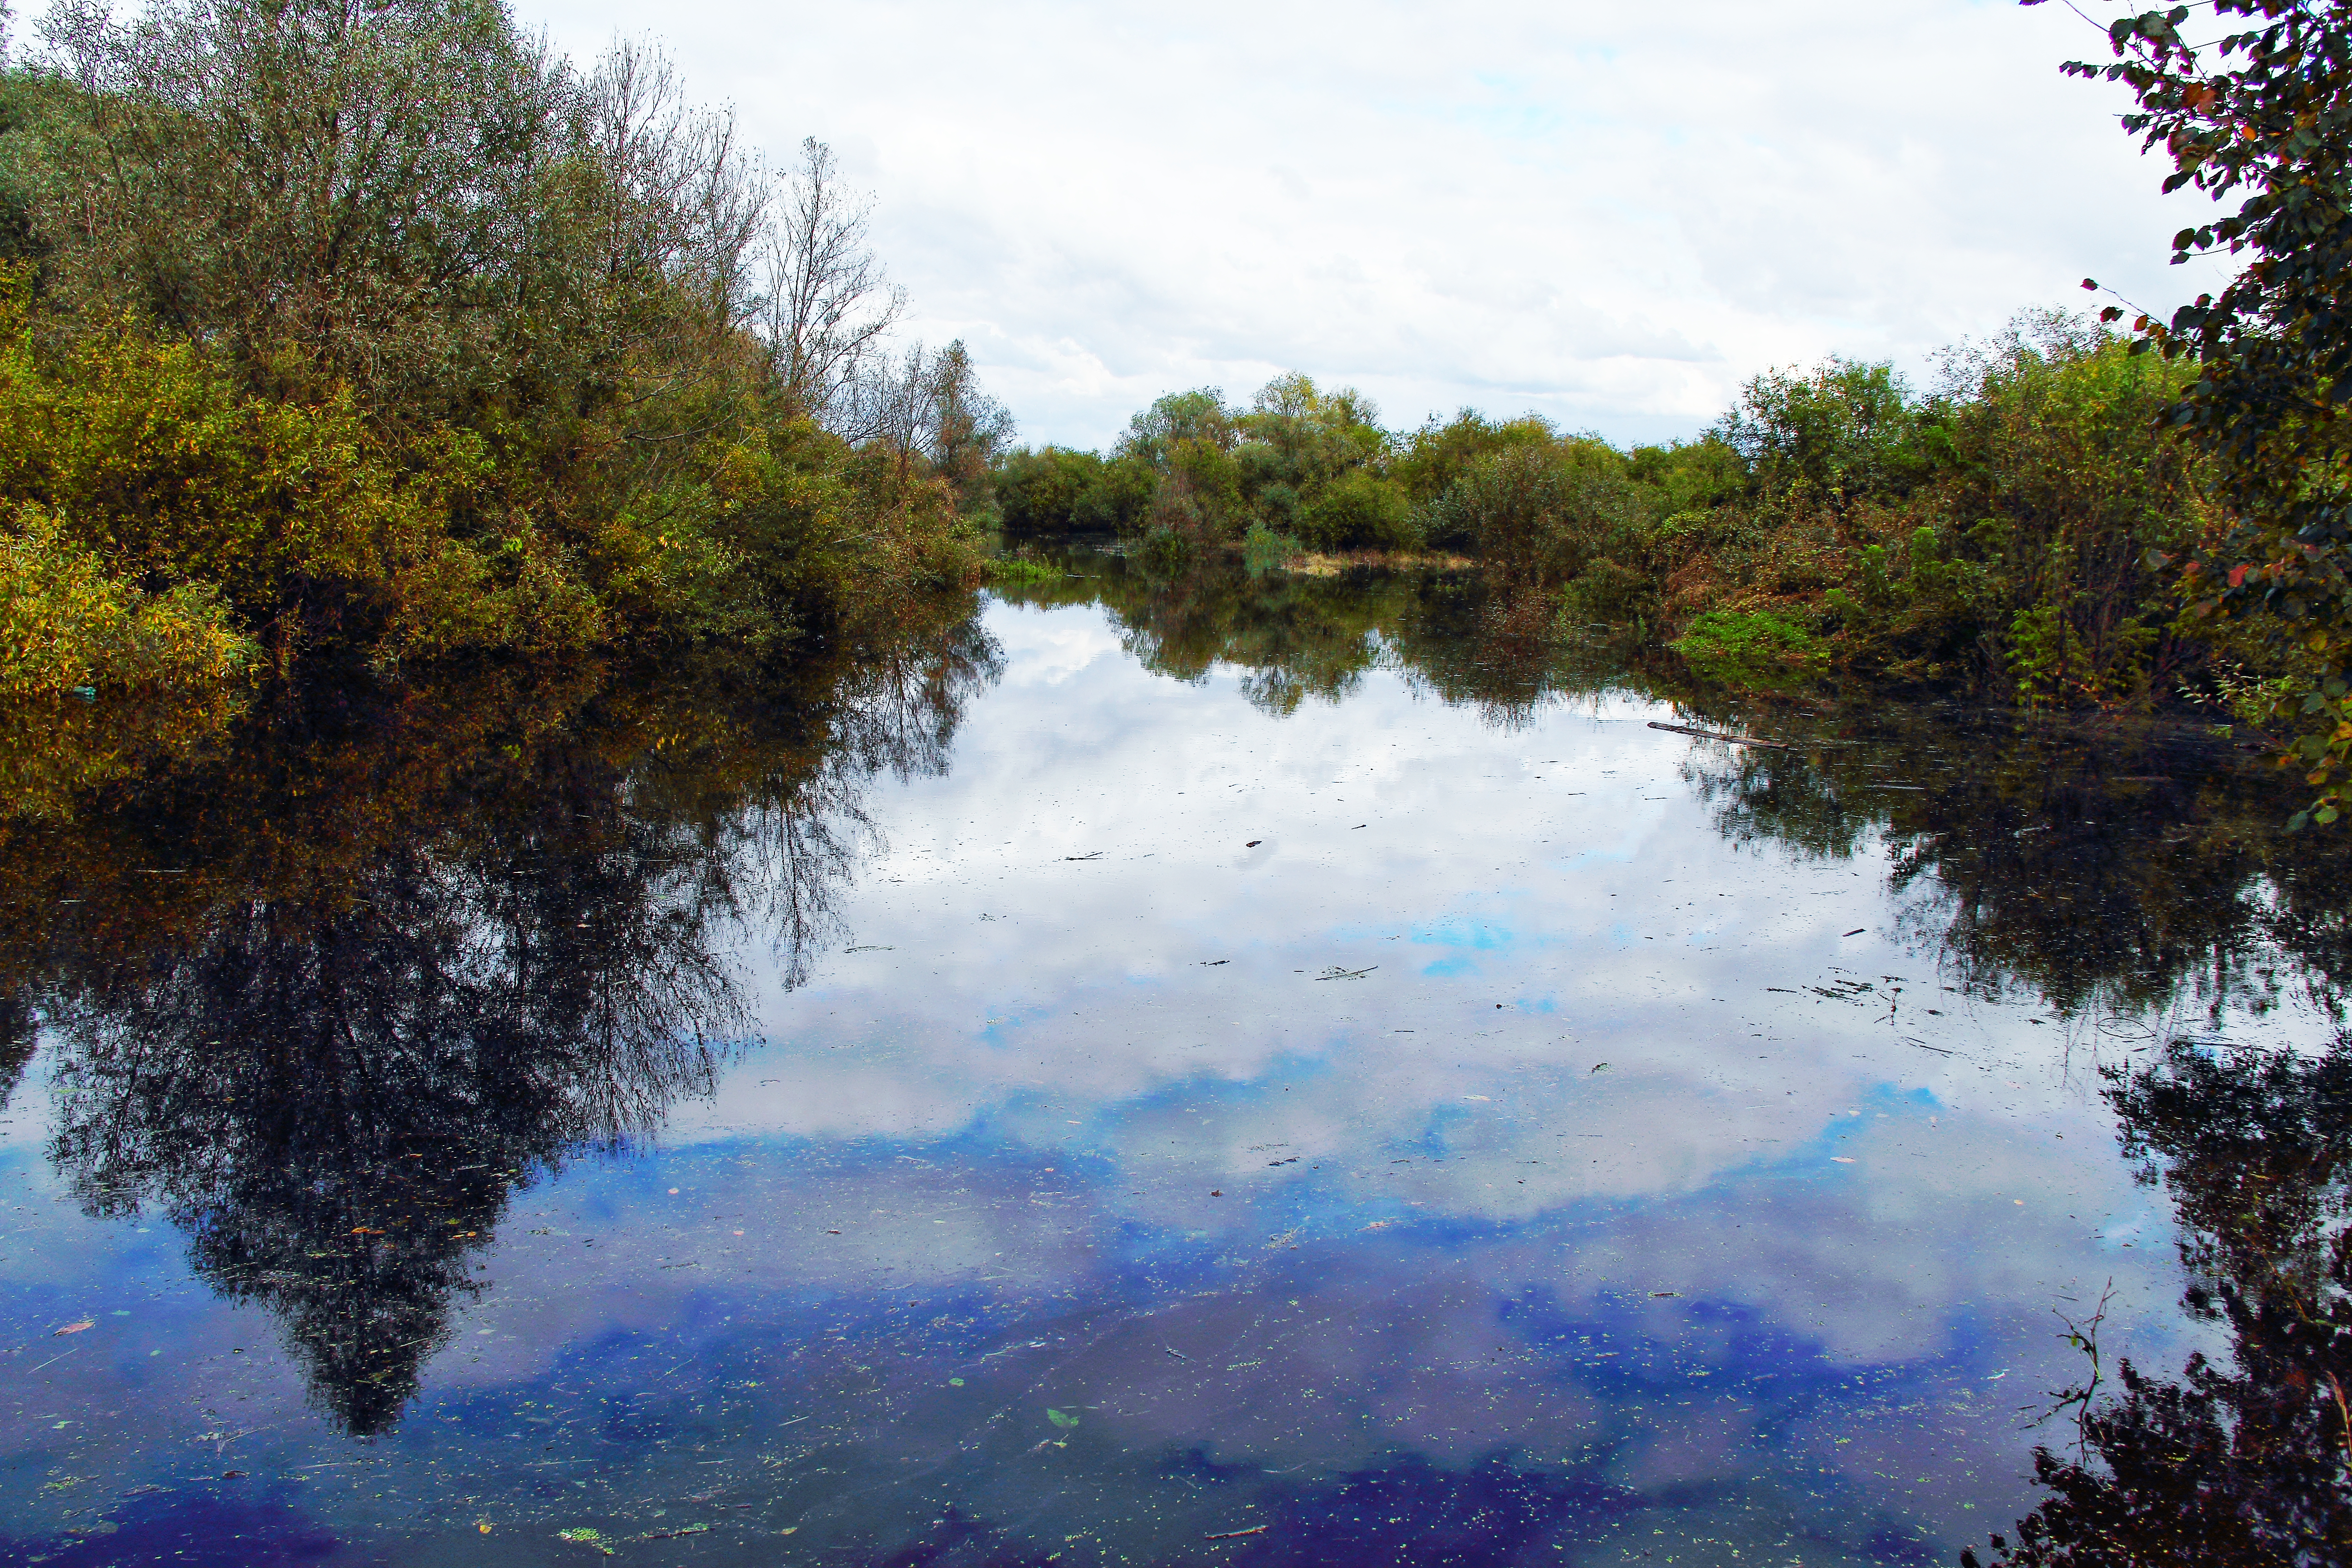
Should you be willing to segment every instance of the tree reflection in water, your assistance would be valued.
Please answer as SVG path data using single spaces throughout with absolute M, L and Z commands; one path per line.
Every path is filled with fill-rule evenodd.
M 751 928 L 770 935 L 793 984 L 832 930 L 832 901 L 871 830 L 859 802 L 868 779 L 940 773 L 963 705 L 1000 668 L 967 603 L 780 692 L 724 668 L 554 689 L 497 679 L 430 693 L 356 679 L 270 694 L 214 759 L 116 790 L 79 822 L 18 816 L 0 841 L 12 1073 L 37 1009 L 56 1043 L 57 1162 L 93 1215 L 158 1207 L 190 1237 L 193 1266 L 216 1289 L 280 1316 L 321 1407 L 355 1434 L 386 1430 L 417 1388 L 419 1365 L 446 1341 L 452 1299 L 479 1289 L 472 1275 L 513 1190 L 570 1157 L 642 1137 L 679 1097 L 709 1093 L 726 1044 L 745 1023 L 737 978 L 722 957 Z M 67 885 L 82 900 L 55 921 Z
M 1073 549 L 1058 558 L 1071 576 L 999 591 L 1012 602 L 1040 606 L 1098 604 L 1110 613 L 1124 650 L 1152 672 L 1187 682 L 1203 681 L 1219 665 L 1235 670 L 1244 699 L 1272 717 L 1288 717 L 1309 699 L 1335 704 L 1356 693 L 1371 669 L 1395 669 L 1416 692 L 1478 710 L 1486 721 L 1511 731 L 1526 728 L 1549 699 L 1622 683 L 1622 665 L 1609 644 L 1557 638 L 1525 601 L 1515 606 L 1497 601 L 1476 575 L 1440 572 L 1345 571 L 1324 576 L 1278 572 L 1253 576 L 1228 558 L 1194 555 L 1170 569 L 1139 556 Z
M 1548 695 L 1612 689 L 1675 702 L 1696 724 L 1784 740 L 1790 751 L 1696 742 L 1684 771 L 1727 839 L 1826 859 L 1882 853 L 1905 910 L 1902 935 L 1963 990 L 1987 998 L 2024 994 L 2066 1015 L 2131 1018 L 2159 1032 L 2200 1010 L 2208 1027 L 2296 999 L 2338 1019 L 2352 971 L 2352 847 L 2343 837 L 2283 832 L 2299 801 L 2203 726 L 2102 716 L 2034 718 L 1925 704 L 1758 702 L 1689 688 L 1671 666 L 1612 661 L 1606 641 L 1566 646 L 1518 634 L 1469 586 L 1440 578 L 1252 584 L 1232 572 L 1156 577 L 1143 567 L 1087 565 L 1098 580 L 1053 590 L 1064 600 L 1099 596 L 1126 625 L 1129 649 L 1161 673 L 1198 679 L 1218 660 L 1242 667 L 1244 690 L 1268 712 L 1289 713 L 1304 696 L 1340 699 L 1373 667 L 1397 668 L 1414 687 L 1512 727 Z M 2178 1043 L 2110 1087 L 2127 1153 L 2176 1200 L 2192 1284 L 2186 1307 L 2230 1338 L 2227 1364 L 2194 1357 L 2174 1381 L 2124 1363 L 2118 1394 L 2092 1390 L 2078 1402 L 2081 1444 L 2036 1455 L 2048 1499 L 1992 1555 L 2019 1568 L 2226 1563 L 2303 1568 L 2352 1562 L 2352 1033 L 2320 1058 Z M 1283 1539 L 1284 1561 L 1315 1560 Z
M 1690 704 L 1706 723 L 1744 725 L 1793 744 L 1791 751 L 1696 745 L 1685 770 L 1727 837 L 1833 859 L 1881 849 L 1895 892 L 1907 895 L 1903 935 L 1965 991 L 1992 998 L 2024 991 L 2063 1013 L 2154 1017 L 2195 1002 L 2214 1020 L 2231 1005 L 2266 1012 L 2299 987 L 2303 1000 L 2339 1016 L 2343 989 L 2352 979 L 2352 926 L 2339 894 L 2352 870 L 2352 847 L 2342 837 L 2284 832 L 2295 804 L 2268 771 L 2242 764 L 2227 742 L 2192 725 L 2114 719 L 2037 719 L 1934 706 L 1883 705 L 1853 715 L 1791 710 L 1759 715 Z
M 1748 702 L 1691 686 L 1671 658 L 1636 658 L 1602 629 L 1531 627 L 1467 578 L 1433 573 L 1249 576 L 1230 562 L 1194 559 L 1171 571 L 1118 555 L 1074 551 L 1061 558 L 1074 575 L 1007 595 L 1033 605 L 1101 603 L 1111 614 L 1129 652 L 1159 674 L 1195 682 L 1221 664 L 1237 671 L 1244 696 L 1270 715 L 1289 715 L 1306 700 L 1344 701 L 1373 668 L 1393 669 L 1414 689 L 1516 731 L 1549 700 L 1614 694 L 1673 702 L 1704 728 L 1746 730 L 1794 743 L 1789 751 L 1695 742 L 1683 770 L 1727 839 L 1831 859 L 1884 851 L 1912 947 L 1938 960 L 1958 987 L 1983 996 L 2032 994 L 2061 1012 L 2160 1017 L 2186 1003 L 2269 1009 L 2300 987 L 2305 1000 L 2332 1013 L 2352 976 L 2352 919 L 2339 895 L 2352 875 L 2352 841 L 2282 830 L 2300 801 L 2201 725 L 2115 718 L 2036 718 L 1927 703 Z
M 2120 1115 L 2126 1155 L 2144 1162 L 2143 1179 L 2164 1185 L 2177 1205 L 2190 1314 L 2227 1332 L 2231 1349 L 2224 1362 L 2194 1355 L 2173 1381 L 2123 1362 L 2120 1395 L 2086 1403 L 2074 1455 L 2038 1449 L 2035 1474 L 2051 1494 L 2010 1540 L 1993 1537 L 1994 1561 L 2031 1568 L 2175 1563 L 2307 1568 L 2352 1561 L 2352 1036 L 2319 1058 L 2174 1044 L 2156 1065 L 2117 1076 L 2108 1096 Z

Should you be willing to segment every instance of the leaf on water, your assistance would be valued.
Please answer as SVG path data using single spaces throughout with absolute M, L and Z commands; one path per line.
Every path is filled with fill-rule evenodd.
M 1612 1064 L 1604 1061 L 1594 1065 L 1588 1072 L 1591 1073 L 1598 1073 L 1611 1069 Z
M 1852 1163 L 1856 1162 L 1852 1157 L 1833 1156 L 1832 1158 L 1833 1163 Z
M 614 1555 L 614 1549 L 606 1542 L 599 1531 L 584 1527 L 572 1527 L 557 1531 L 558 1538 L 569 1542 L 589 1546 L 606 1555 Z
M 64 1325 L 53 1331 L 53 1337 L 78 1333 L 95 1327 L 94 1320 L 86 1319 Z
M 1050 1421 L 1058 1427 L 1066 1428 L 1073 1428 L 1079 1425 L 1078 1417 L 1051 1407 L 1045 1412 Z

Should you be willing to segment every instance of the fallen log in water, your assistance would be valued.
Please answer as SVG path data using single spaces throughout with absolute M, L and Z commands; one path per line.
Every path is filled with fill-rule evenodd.
M 1655 730 L 1665 731 L 1757 748 L 1795 751 L 1796 747 L 1784 743 L 1708 731 L 1675 724 L 1650 721 L 1647 727 Z

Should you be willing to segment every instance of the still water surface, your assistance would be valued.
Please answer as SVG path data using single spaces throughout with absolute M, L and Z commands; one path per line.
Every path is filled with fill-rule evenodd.
M 8 846 L 20 1068 L 0 1131 L 1 1558 L 21 1563 L 1948 1563 L 2037 1506 L 2032 1447 L 2072 1447 L 2072 1424 L 2029 1426 L 2084 1369 L 2062 1329 L 2106 1300 L 2102 1351 L 2160 1371 L 2228 1350 L 2225 1329 L 2186 1308 L 2173 1192 L 2119 1152 L 2117 1086 L 2186 1039 L 2316 1055 L 2335 1037 L 2341 866 L 2274 834 L 2284 811 L 2227 743 L 2191 728 L 2021 722 L 1939 709 L 1726 710 L 1622 667 L 1608 648 L 1517 650 L 1443 582 L 1150 584 L 1117 559 L 1082 557 L 1080 576 L 936 626 L 779 707 L 590 694 L 539 730 L 512 721 L 509 694 L 292 700 L 213 771 L 115 791 L 104 817 L 18 831 Z M 1780 735 L 1793 750 L 1748 750 L 1651 727 L 1654 721 Z

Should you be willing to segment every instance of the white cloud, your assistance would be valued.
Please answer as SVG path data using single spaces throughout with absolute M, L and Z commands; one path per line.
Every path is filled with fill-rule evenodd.
M 815 133 L 877 195 L 880 245 L 932 338 L 961 334 L 1031 437 L 1096 445 L 1161 391 L 1215 383 L 1239 396 L 1286 367 L 1370 391 L 1398 424 L 1465 402 L 1505 413 L 1528 407 L 1626 439 L 1696 431 L 1758 369 L 1840 351 L 1906 363 L 2032 304 L 2079 303 L 2086 272 L 2160 305 L 2187 291 L 2165 265 L 2165 239 L 2195 208 L 2156 194 L 2159 173 L 2115 126 L 2121 89 L 2062 79 L 2061 59 L 2105 56 L 2105 39 L 2068 9 L 1958 1 L 1805 0 L 1772 6 L 1696 0 L 1675 5 L 1210 4 L 1177 8 L 1095 3 L 760 7 L 709 0 L 653 14 L 604 0 L 539 1 L 520 13 L 574 52 L 593 52 L 617 32 L 652 31 L 679 58 L 698 92 L 737 104 L 756 141 L 781 152 Z

